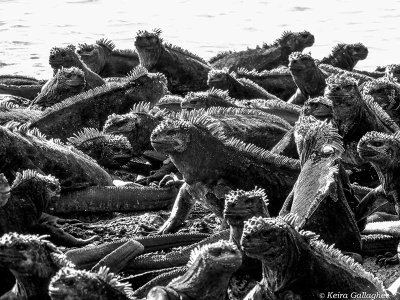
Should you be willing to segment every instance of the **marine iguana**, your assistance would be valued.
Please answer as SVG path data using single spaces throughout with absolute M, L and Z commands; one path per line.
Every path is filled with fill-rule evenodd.
M 98 129 L 102 128 L 107 119 L 108 115 L 115 113 L 119 114 L 128 112 L 133 105 L 141 101 L 149 102 L 151 107 L 167 92 L 165 76 L 159 73 L 148 73 L 146 69 L 139 65 L 127 78 L 127 82 L 123 84 L 114 84 L 104 85 L 88 91 L 66 99 L 46 109 L 40 117 L 34 120 L 29 124 L 31 128 L 36 127 L 46 134 L 54 138 L 59 138 L 64 140 L 85 127 L 92 127 Z
M 375 173 L 368 164 L 359 157 L 356 148 L 358 142 L 363 135 L 370 131 L 377 131 L 387 133 L 391 133 L 400 130 L 399 126 L 394 122 L 370 96 L 362 96 L 355 80 L 344 75 L 331 75 L 327 81 L 327 87 L 325 91 L 325 96 L 332 101 L 333 107 L 333 119 L 338 128 L 339 133 L 343 138 L 345 151 L 342 156 L 342 158 L 345 168 L 353 170 L 353 172 L 350 176 L 351 181 L 357 181 L 359 184 L 367 186 L 369 185 L 376 186 L 376 182 Z
M 356 80 L 358 85 L 361 86 L 366 82 L 373 80 L 374 78 L 370 76 L 359 73 L 352 71 L 347 71 L 340 68 L 334 67 L 332 65 L 328 64 L 318 63 L 318 61 L 315 62 L 318 64 L 318 68 L 323 72 L 326 78 L 332 75 L 343 75 L 353 79 L 354 80 Z
M 294 81 L 297 87 L 295 94 L 288 100 L 289 103 L 298 104 L 302 105 L 308 98 L 313 97 L 322 96 L 324 93 L 324 89 L 326 85 L 325 81 L 325 77 L 321 70 L 316 66 L 314 59 L 310 55 L 299 52 L 293 52 L 289 57 L 289 69 L 292 75 Z
M 246 78 L 254 82 L 263 88 L 268 92 L 276 96 L 285 101 L 289 99 L 296 91 L 297 87 L 294 81 L 289 69 L 286 67 L 281 67 L 270 70 L 266 70 L 258 72 L 254 69 L 250 71 L 244 68 L 240 68 L 237 70 L 235 72 L 237 78 Z
M 197 116 L 191 120 L 165 120 L 152 132 L 151 139 L 153 147 L 158 151 L 168 154 L 175 165 L 184 177 L 185 183 L 180 190 L 170 217 L 160 230 L 166 232 L 170 231 L 184 221 L 197 199 L 208 206 L 217 216 L 222 217 L 224 195 L 232 189 L 241 189 L 248 190 L 258 186 L 265 189 L 268 196 L 273 200 L 270 204 L 270 214 L 277 214 L 289 189 L 293 186 L 299 171 L 298 161 L 275 154 L 251 144 L 247 144 L 235 138 L 228 139 L 221 131 L 221 126 L 205 116 Z
M 255 99 L 259 98 L 264 99 L 271 99 L 280 100 L 279 98 L 272 94 L 268 92 L 264 89 L 252 81 L 246 78 L 237 78 L 235 72 L 229 72 L 228 69 L 224 69 L 220 70 L 212 69 L 208 74 L 208 78 L 207 83 L 210 88 L 220 89 L 223 90 L 227 90 L 229 95 L 230 96 L 239 100 L 246 99 Z
M 231 71 L 235 70 L 241 67 L 251 70 L 254 69 L 257 71 L 269 70 L 277 67 L 281 65 L 288 65 L 288 58 L 291 53 L 297 51 L 302 51 L 307 47 L 314 45 L 314 36 L 307 31 L 299 32 L 284 31 L 281 37 L 269 45 L 264 44 L 262 47 L 258 47 L 254 49 L 249 49 L 237 52 L 228 52 L 221 54 L 219 54 L 215 57 L 209 60 L 212 66 L 217 69 L 227 68 Z
M 58 70 L 62 68 L 67 68 L 76 67 L 82 70 L 84 73 L 86 81 L 86 85 L 85 90 L 89 90 L 102 85 L 106 83 L 102 78 L 87 67 L 85 63 L 81 60 L 80 56 L 75 52 L 76 49 L 74 45 L 70 44 L 65 47 L 54 47 L 50 50 L 49 63 L 53 70 L 53 76 L 55 76 Z M 50 82 L 48 81 L 46 85 Z
M 27 107 L 21 107 L 17 105 L 13 104 L 9 102 L 0 103 L 0 125 L 6 125 L 8 122 L 13 121 L 20 123 L 30 122 L 30 121 L 41 116 L 42 112 L 37 106 Z
M 162 30 L 156 29 L 151 32 L 145 31 L 138 31 L 135 41 L 135 45 L 139 58 L 140 64 L 151 72 L 162 72 L 167 78 L 169 91 L 174 94 L 184 94 L 190 91 L 198 91 L 207 89 L 207 75 L 211 68 L 209 64 L 198 56 L 187 51 L 181 48 L 164 42 L 160 36 Z
M 165 95 L 164 98 L 163 96 L 155 106 L 162 110 L 165 109 L 168 111 L 175 112 L 180 112 L 181 110 L 181 104 L 184 100 L 183 101 L 184 98 L 180 96 L 176 95 Z
M 8 233 L 0 237 L 0 266 L 8 268 L 14 276 L 16 280 L 14 287 L 7 293 L 3 295 L 0 299 L 50 299 L 48 292 L 48 288 L 51 277 L 55 275 L 58 270 L 63 267 L 75 267 L 72 263 L 66 259 L 65 255 L 51 243 L 45 240 L 43 236 L 33 235 L 26 235 L 14 233 Z
M 139 63 L 139 59 L 138 55 L 135 51 L 128 49 L 125 50 L 115 49 L 115 44 L 110 40 L 102 38 L 96 41 L 95 44 L 79 44 L 78 47 L 77 52 L 80 56 L 83 62 L 94 72 L 98 74 L 102 77 L 124 77 L 136 67 Z
M 295 223 L 298 228 L 315 232 L 327 243 L 334 244 L 342 251 L 361 252 L 361 236 L 354 215 L 358 201 L 353 194 L 348 177 L 341 163 L 340 156 L 344 150 L 342 140 L 336 129 L 330 124 L 317 120 L 313 117 L 301 117 L 296 124 L 294 133 L 301 164 L 301 171 L 292 191 L 286 200 L 281 210 L 280 215 L 291 213 L 298 216 Z
M 317 97 L 311 98 L 306 101 L 303 106 L 301 114 L 304 116 L 312 116 L 319 120 L 325 120 L 329 122 L 332 120 L 333 116 L 333 111 L 332 107 L 333 105 L 331 100 L 324 96 L 319 96 Z
M 380 78 L 369 82 L 365 83 L 362 89 L 363 95 L 369 95 L 373 98 L 375 102 L 379 104 L 386 113 L 400 126 L 400 111 L 398 111 L 400 104 L 400 85 L 392 81 L 387 78 Z
M 221 240 L 215 243 L 206 245 L 192 252 L 190 261 L 187 266 L 188 269 L 185 274 L 173 280 L 165 287 L 158 286 L 151 289 L 147 295 L 146 300 L 164 299 L 166 300 L 177 299 L 194 299 L 203 300 L 226 299 L 226 293 L 229 281 L 232 275 L 240 266 L 242 262 L 242 256 L 237 246 L 229 242 Z
M 59 270 L 51 280 L 48 288 L 50 296 L 52 300 L 62 300 L 66 299 L 77 300 L 83 299 L 88 300 L 133 300 L 132 295 L 133 291 L 129 283 L 122 282 L 120 277 L 113 273 L 109 272 L 109 269 L 105 267 L 100 268 L 97 272 L 91 272 L 83 270 L 79 270 L 69 267 L 64 267 Z
M 132 156 L 132 148 L 128 140 L 125 136 L 104 133 L 94 128 L 85 128 L 74 134 L 74 136 L 67 139 L 69 143 L 79 150 L 96 160 L 101 166 L 112 169 L 118 169 L 127 163 L 128 163 Z
M 338 43 L 332 50 L 329 56 L 325 57 L 321 59 L 321 63 L 328 64 L 345 70 L 352 71 L 357 63 L 358 61 L 366 59 L 368 55 L 368 48 L 361 43 L 352 44 Z
M 313 232 L 301 230 L 295 227 L 295 216 L 290 214 L 282 218 L 268 218 L 254 217 L 245 222 L 244 229 L 241 241 L 242 248 L 248 256 L 261 260 L 263 267 L 263 280 L 246 296 L 245 300 L 256 299 L 321 299 L 332 294 L 341 293 L 349 295 L 351 299 L 367 298 L 363 294 L 373 294 L 378 299 L 387 299 L 390 295 L 385 289 L 382 282 L 364 269 L 350 257 L 344 255 L 332 245 L 328 246 Z
M 10 123 L 7 127 L 0 126 L 0 140 L 2 146 L 0 152 L 0 163 L 3 173 L 10 179 L 14 179 L 16 171 L 27 169 L 32 169 L 47 174 L 51 174 L 59 179 L 62 191 L 74 190 L 79 189 L 93 185 L 112 185 L 112 180 L 109 174 L 100 167 L 94 160 L 73 147 L 65 145 L 57 140 L 49 140 L 36 129 L 28 130 L 25 125 L 17 127 Z
M 215 88 L 208 89 L 209 90 L 201 92 L 191 92 L 187 93 L 181 103 L 181 109 L 199 109 L 204 108 L 206 109 L 212 107 L 240 107 L 234 102 L 238 99 L 234 99 L 229 96 L 228 91 Z
M 78 68 L 74 67 L 68 68 L 62 68 L 57 71 L 57 73 L 46 84 L 41 91 L 30 104 L 35 105 L 45 108 L 53 105 L 60 102 L 65 99 L 80 93 L 85 89 L 86 83 L 84 72 Z
M 0 95 L 0 105 L 9 105 L 7 104 L 14 105 L 20 107 L 27 107 L 32 102 L 29 99 L 21 97 L 8 94 L 2 94 L 4 95 Z
M 41 220 L 42 214 L 47 206 L 52 200 L 52 198 L 59 196 L 60 189 L 60 185 L 57 179 L 50 175 L 46 176 L 42 175 L 35 171 L 31 170 L 26 170 L 21 173 L 16 173 L 16 178 L 11 186 L 8 187 L 9 200 L 0 208 L 0 236 L 6 233 L 12 232 L 25 233 L 41 233 L 49 234 L 52 241 L 59 245 L 68 246 L 83 246 L 92 242 L 96 237 L 90 238 L 86 240 L 78 239 L 51 224 Z M 3 175 L 3 185 L 8 183 Z
M 39 80 L 28 76 L 16 75 L 0 75 L 0 94 L 9 94 L 33 100 L 41 90 L 42 86 L 46 83 L 46 80 Z

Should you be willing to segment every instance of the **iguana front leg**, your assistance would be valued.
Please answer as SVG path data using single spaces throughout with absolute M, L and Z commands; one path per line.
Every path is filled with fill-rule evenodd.
M 72 224 L 82 223 L 82 221 L 75 219 L 68 219 L 60 218 L 56 216 L 51 215 L 43 212 L 40 217 L 39 222 L 41 224 L 45 224 L 50 225 L 56 227 L 67 223 Z
M 290 213 L 294 197 L 294 195 L 293 188 L 292 190 L 285 200 L 285 201 L 279 213 L 279 216 L 283 216 L 288 214 L 289 213 Z
M 190 212 L 196 201 L 188 191 L 188 184 L 184 183 L 181 187 L 175 200 L 174 205 L 172 209 L 170 217 L 168 219 L 159 230 L 158 232 L 163 234 L 172 232 L 186 220 Z

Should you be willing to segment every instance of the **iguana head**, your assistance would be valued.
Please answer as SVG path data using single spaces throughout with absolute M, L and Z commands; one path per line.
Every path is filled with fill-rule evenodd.
M 333 113 L 335 121 L 339 129 L 339 131 L 342 135 L 346 135 L 351 129 L 354 124 L 353 119 L 357 117 L 359 112 L 359 108 L 361 104 L 362 100 L 361 95 L 358 89 L 357 82 L 353 79 L 343 74 L 344 75 L 331 75 L 327 80 L 327 85 L 325 89 L 325 97 L 332 101 Z
M 105 267 L 101 267 L 99 271 L 95 273 L 83 270 L 79 270 L 72 268 L 66 267 L 60 269 L 52 279 L 49 286 L 49 294 L 52 300 L 62 300 L 66 299 L 73 300 L 78 300 L 82 299 L 91 300 L 123 300 L 121 299 L 128 300 L 132 290 L 130 284 L 121 282 L 119 277 L 112 273 Z
M 184 99 L 181 104 L 182 109 L 196 109 L 207 108 L 215 106 L 222 107 L 230 107 L 234 106 L 233 101 L 229 96 L 227 91 L 213 88 L 209 90 L 204 92 L 191 92 L 187 93 Z
M 207 83 L 210 88 L 213 88 L 223 90 L 229 90 L 235 80 L 229 72 L 227 68 L 220 70 L 214 69 L 210 70 L 208 74 L 208 79 Z
M 58 71 L 56 75 L 57 79 L 59 85 L 63 86 L 65 88 L 73 88 L 78 89 L 81 91 L 83 90 L 86 84 L 85 76 L 83 71 L 80 69 L 76 67 L 72 67 L 70 68 L 62 68 Z
M 354 44 L 345 44 L 343 47 L 343 51 L 345 51 L 352 57 L 354 61 L 363 60 L 367 58 L 368 54 L 368 48 L 364 45 L 361 43 L 356 43 Z
M 188 148 L 188 144 L 191 140 L 192 131 L 194 127 L 190 122 L 183 120 L 177 120 L 167 119 L 157 126 L 154 130 L 151 135 L 151 144 L 155 150 L 163 153 L 170 154 L 184 152 Z
M 27 235 L 15 233 L 9 233 L 3 235 L 0 239 L 0 266 L 11 269 L 15 275 L 30 276 L 38 276 L 42 278 L 52 276 L 61 265 L 66 265 L 73 266 L 73 264 L 66 260 L 64 254 L 42 236 L 34 235 Z
M 314 36 L 309 32 L 308 31 L 298 32 L 285 31 L 282 35 L 275 43 L 277 43 L 282 46 L 286 46 L 290 48 L 292 52 L 298 51 L 302 52 L 304 48 L 309 47 L 313 45 L 315 40 Z
M 75 66 L 76 62 L 79 58 L 75 52 L 75 48 L 76 49 L 74 45 L 69 45 L 65 47 L 53 47 L 50 51 L 49 63 L 54 70 L 57 70 L 61 68 L 61 67 L 68 68 Z
M 183 97 L 176 95 L 165 95 L 160 99 L 156 105 L 157 107 L 161 109 L 165 109 L 167 111 L 180 112 L 181 110 L 181 104 L 183 100 Z
M 306 72 L 317 68 L 314 60 L 310 55 L 299 52 L 295 52 L 289 55 L 289 64 L 288 66 L 293 76 L 300 76 Z
M 264 190 L 256 188 L 251 191 L 236 190 L 231 192 L 225 196 L 224 218 L 230 226 L 234 226 L 243 225 L 244 221 L 254 216 L 258 216 L 269 217 L 268 207 L 268 200 Z
M 307 116 L 313 116 L 318 119 L 323 120 L 327 119 L 331 119 L 333 115 L 332 106 L 332 101 L 327 98 L 323 96 L 321 96 L 317 97 L 311 98 L 304 103 L 302 110 L 302 115 Z
M 296 240 L 296 234 L 295 229 L 281 218 L 271 218 L 253 217 L 245 222 L 241 243 L 243 251 L 250 257 L 262 260 L 266 264 L 269 266 L 278 266 L 286 263 L 290 256 L 297 251 Z
M 0 207 L 2 207 L 7 204 L 8 200 L 10 197 L 10 192 L 11 188 L 7 179 L 2 172 L 0 175 Z
M 162 46 L 162 39 L 160 38 L 161 30 L 159 29 L 155 29 L 151 32 L 139 30 L 136 36 L 135 45 L 139 58 L 140 64 L 150 70 L 155 66 L 158 61 L 161 52 Z
M 79 44 L 78 47 L 77 52 L 80 56 L 83 62 L 94 72 L 98 74 L 104 67 L 106 63 L 107 58 L 115 47 L 114 43 L 106 39 L 101 39 L 97 41 L 96 40 L 96 44 Z
M 96 160 L 101 165 L 108 168 L 117 168 L 126 163 L 132 158 L 132 148 L 128 140 L 125 136 L 104 133 L 94 128 L 84 128 L 83 130 L 77 133 L 72 137 L 67 140 L 75 147 Z
M 393 64 L 386 66 L 386 67 L 385 71 L 386 77 L 399 83 L 400 83 L 400 64 Z
M 363 87 L 362 92 L 365 95 L 369 95 L 373 97 L 374 101 L 378 103 L 384 110 L 388 112 L 389 116 L 391 110 L 398 110 L 400 103 L 400 86 L 387 78 L 379 78 L 374 80 L 366 82 Z

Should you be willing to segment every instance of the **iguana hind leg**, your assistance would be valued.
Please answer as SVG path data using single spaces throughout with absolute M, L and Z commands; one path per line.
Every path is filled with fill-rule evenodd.
M 39 223 L 44 224 L 45 224 L 57 227 L 58 226 L 69 223 L 70 224 L 75 224 L 82 223 L 82 221 L 75 219 L 68 219 L 60 218 L 56 216 L 51 215 L 46 213 L 42 213 L 39 220 Z

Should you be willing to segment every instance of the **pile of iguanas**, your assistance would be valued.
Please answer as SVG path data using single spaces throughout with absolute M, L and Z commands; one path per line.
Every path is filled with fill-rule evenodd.
M 314 36 L 308 32 L 286 32 L 273 43 L 246 50 L 222 52 L 208 62 L 193 53 L 163 41 L 161 29 L 150 31 L 139 31 L 132 41 L 132 49 L 118 50 L 112 41 L 102 38 L 91 44 L 85 43 L 52 48 L 48 57 L 54 76 L 46 81 L 18 75 L 0 75 L 0 175 L 0 295 L 0 299 L 94 299 L 202 300 L 229 299 L 307 300 L 331 298 L 360 299 L 400 299 L 400 279 L 385 287 L 381 280 L 365 270 L 362 264 L 365 256 L 377 256 L 377 267 L 399 263 L 397 249 L 400 239 L 400 109 L 399 66 L 394 64 L 375 72 L 354 70 L 357 62 L 367 58 L 368 50 L 362 43 L 336 45 L 328 56 L 319 61 L 301 51 L 314 44 Z M 159 227 L 121 221 L 141 217 L 144 212 L 152 212 Z M 114 236 L 106 238 L 103 227 L 113 227 Z M 81 220 L 97 220 L 101 223 L 86 224 Z M 190 227 L 194 218 L 198 227 Z

